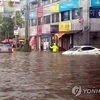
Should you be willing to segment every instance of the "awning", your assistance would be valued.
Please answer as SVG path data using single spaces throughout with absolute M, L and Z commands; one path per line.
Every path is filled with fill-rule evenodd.
M 19 40 L 19 42 L 24 42 L 24 40 Z
M 57 33 L 55 34 L 58 38 L 59 39 L 66 33 Z
M 81 30 L 73 30 L 65 33 L 66 35 L 69 34 L 80 33 L 83 31 Z

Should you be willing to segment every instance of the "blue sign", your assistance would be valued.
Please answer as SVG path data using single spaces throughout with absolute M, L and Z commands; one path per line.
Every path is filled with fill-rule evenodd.
M 29 14 L 29 19 L 35 19 L 36 17 L 36 11 L 30 11 Z
M 16 25 L 15 27 L 14 25 L 14 30 L 18 30 L 18 25 Z
M 61 2 L 59 5 L 59 12 L 60 12 L 73 9 L 76 8 L 80 7 L 79 6 L 79 0 L 67 0 L 69 1 Z
M 11 18 L 13 16 L 10 14 L 3 14 L 3 18 Z
M 91 0 L 90 5 L 92 7 L 100 7 L 100 0 Z
M 90 8 L 90 13 L 89 14 L 90 18 L 100 18 L 100 8 Z

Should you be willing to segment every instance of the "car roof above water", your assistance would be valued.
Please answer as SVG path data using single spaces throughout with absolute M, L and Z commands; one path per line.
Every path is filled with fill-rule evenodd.
M 91 47 L 96 48 L 96 47 L 88 45 L 84 45 L 80 46 L 73 46 L 76 47 L 81 47 L 79 48 L 87 47 Z
M 9 43 L 0 43 L 0 46 L 11 46 L 11 44 Z

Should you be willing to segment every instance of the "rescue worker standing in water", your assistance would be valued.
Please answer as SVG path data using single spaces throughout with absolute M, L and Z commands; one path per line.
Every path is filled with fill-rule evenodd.
M 58 48 L 55 42 L 52 47 L 51 45 L 50 47 L 55 54 L 58 50 Z

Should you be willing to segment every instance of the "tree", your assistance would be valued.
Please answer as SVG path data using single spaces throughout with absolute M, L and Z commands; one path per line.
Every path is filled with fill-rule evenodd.
M 16 20 L 16 24 L 20 27 L 22 27 L 23 22 L 24 23 L 21 17 L 20 11 L 16 11 L 16 13 L 15 11 L 13 17 L 14 23 Z
M 16 11 L 16 15 L 13 16 L 13 18 L 3 18 L 2 15 L 0 15 L 0 38 L 3 38 L 4 39 L 4 38 L 14 38 L 14 25 L 16 20 L 16 23 L 19 27 L 22 27 L 23 20 L 21 19 L 21 16 L 19 11 Z M 15 16 L 17 16 L 15 17 Z M 7 12 L 6 13 L 7 13 Z M 16 19 L 15 19 L 16 18 Z
M 9 18 L 2 18 L 1 22 L 0 23 L 1 23 L 0 28 L 1 39 L 2 38 L 13 38 L 14 37 L 13 32 L 14 23 L 13 19 Z

